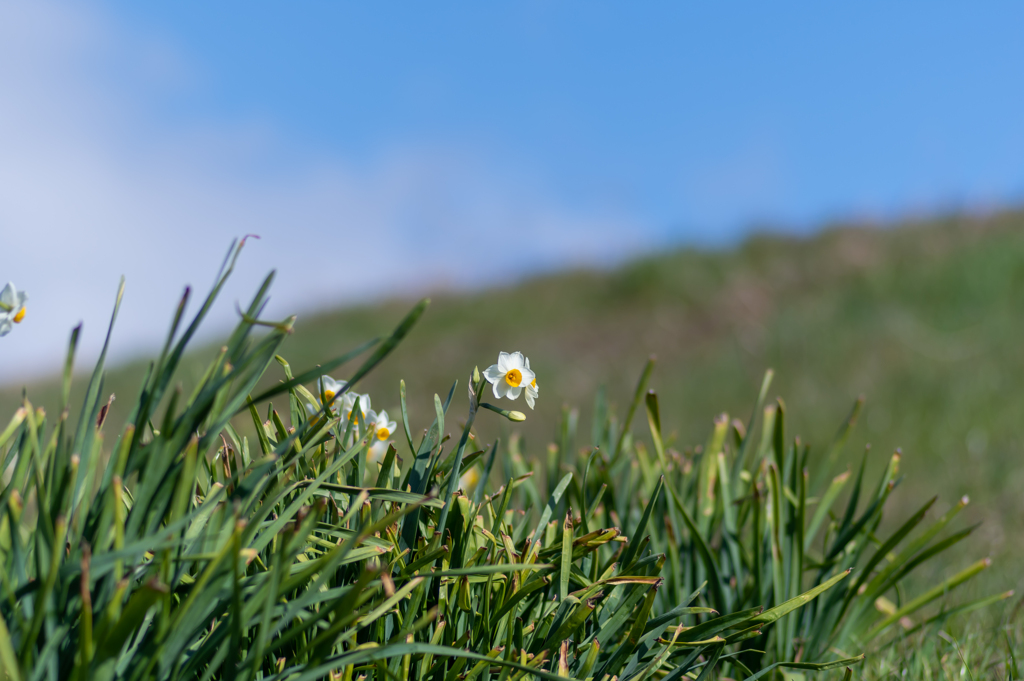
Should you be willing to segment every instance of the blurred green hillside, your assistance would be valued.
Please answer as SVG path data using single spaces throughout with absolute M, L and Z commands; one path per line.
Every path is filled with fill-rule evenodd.
M 975 545 L 995 555 L 1024 555 L 1016 546 L 1024 536 L 1024 482 L 1024 213 L 1012 212 L 983 218 L 962 216 L 885 228 L 835 226 L 807 239 L 759 235 L 729 251 L 680 250 L 639 260 L 613 271 L 573 271 L 534 278 L 516 285 L 468 294 L 440 294 L 409 338 L 359 389 L 372 395 L 374 407 L 397 415 L 399 378 L 407 380 L 413 432 L 430 425 L 433 393 L 445 395 L 453 380 L 459 379 L 453 419 L 464 413 L 466 379 L 475 364 L 482 369 L 496 360 L 499 350 L 525 352 L 537 373 L 541 393 L 535 413 L 516 403 L 529 417 L 521 426 L 526 452 L 540 456 L 554 434 L 563 403 L 581 407 L 581 432 L 589 432 L 589 415 L 597 388 L 606 384 L 609 401 L 625 408 L 647 356 L 658 356 L 652 384 L 660 396 L 665 428 L 676 433 L 677 449 L 705 441 L 713 417 L 724 411 L 746 421 L 765 368 L 776 370 L 771 394 L 785 398 L 790 433 L 799 434 L 821 453 L 859 394 L 868 399 L 846 453 L 851 462 L 869 442 L 879 464 L 898 446 L 904 451 L 905 488 L 893 501 L 914 507 L 931 495 L 940 494 L 939 514 L 964 493 L 972 495 L 971 517 L 985 521 Z M 391 301 L 300 318 L 283 353 L 298 372 L 394 327 L 411 301 Z M 143 365 L 115 366 L 104 390 L 134 396 Z M 209 348 L 196 354 L 182 376 L 198 376 L 217 349 Z M 54 382 L 29 388 L 35 404 L 53 403 Z M 0 392 L 0 406 L 7 413 L 17 405 L 19 390 Z M 484 419 L 484 436 L 496 435 L 497 419 Z M 998 573 L 1011 581 L 1016 572 L 1005 560 Z

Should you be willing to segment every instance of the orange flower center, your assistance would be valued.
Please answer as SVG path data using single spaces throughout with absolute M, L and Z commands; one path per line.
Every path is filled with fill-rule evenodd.
M 14 323 L 21 323 L 25 316 L 26 312 L 26 308 L 23 306 L 15 315 L 13 318 Z
M 521 372 L 517 369 L 512 369 L 505 374 L 505 379 L 508 385 L 512 387 L 519 387 L 522 381 L 522 376 Z
M 386 428 L 381 428 L 377 430 L 377 438 L 382 441 L 387 439 L 390 435 L 390 431 Z
M 535 390 L 537 387 L 536 378 L 531 381 L 531 385 Z
M 333 391 L 328 389 L 329 390 L 325 390 L 324 395 L 327 401 L 328 401 L 332 400 L 335 396 L 337 394 Z

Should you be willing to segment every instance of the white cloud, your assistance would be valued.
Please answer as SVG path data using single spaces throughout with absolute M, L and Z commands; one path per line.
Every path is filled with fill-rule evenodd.
M 233 301 L 247 300 L 267 271 L 278 269 L 271 317 L 366 297 L 501 280 L 536 269 L 620 258 L 648 246 L 630 219 L 600 211 L 564 207 L 522 172 L 465 150 L 433 145 L 382 151 L 368 168 L 296 150 L 283 130 L 249 121 L 174 124 L 161 115 L 161 104 L 185 93 L 198 68 L 167 44 L 138 35 L 97 9 L 78 4 L 17 0 L 0 5 L 0 281 L 11 279 L 31 295 L 26 321 L 0 342 L 0 384 L 59 369 L 70 327 L 84 319 L 83 362 L 95 356 L 101 344 L 119 275 L 126 274 L 128 286 L 112 349 L 114 358 L 156 347 L 165 334 L 174 305 L 186 282 L 204 294 L 232 238 L 250 232 L 263 238 L 247 246 L 236 279 L 213 314 L 215 327 L 234 324 Z

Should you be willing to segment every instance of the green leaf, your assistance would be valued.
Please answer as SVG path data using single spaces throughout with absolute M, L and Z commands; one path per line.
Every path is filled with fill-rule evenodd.
M 565 600 L 568 595 L 569 583 L 573 558 L 573 529 L 571 513 L 567 513 L 563 525 L 561 559 L 560 572 L 559 595 L 560 599 Z
M 500 564 L 480 565 L 462 568 L 455 568 L 432 573 L 427 576 L 440 577 L 479 575 L 504 574 L 509 572 L 551 569 L 556 566 L 549 564 L 513 564 L 506 563 Z
M 813 600 L 819 595 L 847 577 L 852 571 L 852 567 L 808 591 L 766 611 L 760 615 L 752 619 L 753 622 L 763 623 L 767 624 L 776 621 L 783 616 Z
M 864 654 L 858 656 L 840 659 L 829 662 L 821 663 L 778 662 L 763 668 L 752 676 L 748 677 L 747 681 L 754 681 L 768 674 L 772 671 L 778 668 L 783 668 L 814 671 L 823 671 L 858 663 L 864 660 Z M 848 670 L 844 678 L 849 678 L 852 672 Z
M 0 615 L 0 678 L 7 679 L 11 681 L 21 681 L 21 676 L 20 671 L 15 653 L 11 644 L 12 638 L 1 613 Z
M 621 451 L 624 440 L 629 431 L 633 418 L 638 407 L 645 394 L 646 387 L 655 364 L 655 357 L 652 355 L 646 363 L 636 387 L 633 399 L 631 403 L 625 420 L 622 425 L 620 434 L 617 440 L 615 447 L 610 454 L 613 461 L 617 459 Z
M 628 570 L 637 556 L 638 548 L 640 543 L 639 539 L 643 537 L 651 517 L 653 511 L 658 501 L 661 491 L 664 486 L 664 477 L 662 474 L 659 478 L 655 488 L 645 508 L 640 521 L 633 532 L 633 540 L 629 542 L 621 558 L 620 563 L 624 571 Z
M 831 482 L 829 486 L 818 502 L 813 516 L 804 537 L 804 551 L 808 550 L 816 537 L 823 522 L 828 515 L 833 505 L 850 477 L 849 470 L 835 477 Z
M 358 665 L 373 661 L 418 654 L 437 656 L 445 658 L 460 658 L 485 662 L 496 666 L 507 667 L 551 681 L 565 681 L 564 677 L 538 668 L 499 658 L 494 658 L 474 652 L 446 646 L 415 642 L 413 643 L 398 643 L 380 647 L 364 648 L 329 659 L 318 665 L 309 667 L 293 666 L 279 673 L 267 677 L 265 681 L 310 681 L 321 678 L 329 671 L 352 665 Z
M 991 561 L 988 557 L 977 562 L 902 606 L 889 616 L 885 618 L 873 627 L 865 636 L 864 640 L 869 641 L 882 632 L 893 623 L 925 606 L 976 575 L 991 566 Z
M 681 515 L 689 531 L 707 571 L 711 589 L 715 603 L 725 603 L 726 599 L 720 569 L 704 537 L 677 496 L 673 489 L 669 486 L 668 490 L 677 510 Z
M 728 629 L 735 628 L 747 622 L 754 622 L 756 617 L 763 612 L 762 606 L 716 617 L 690 628 L 681 633 L 679 638 L 680 642 L 694 642 L 709 639 Z
M 548 501 L 540 517 L 540 519 L 535 529 L 531 534 L 535 542 L 540 539 L 542 530 L 550 520 L 555 509 L 560 501 L 562 496 L 572 479 L 573 473 L 567 473 L 560 481 L 550 496 Z
M 407 504 L 417 504 L 428 507 L 439 508 L 444 507 L 444 502 L 437 498 L 385 488 L 363 488 L 345 485 L 322 482 L 315 489 L 319 493 L 329 492 L 333 495 L 352 497 L 364 492 L 372 499 Z M 298 488 L 314 485 L 316 481 L 306 481 L 298 484 Z
M 163 596 L 167 588 L 155 582 L 149 582 L 134 591 L 123 611 L 111 630 L 102 640 L 97 640 L 97 650 L 94 660 L 94 664 L 99 665 L 105 660 L 118 655 L 128 638 L 136 632 L 147 613 Z
M 938 497 L 934 496 L 927 502 L 900 527 L 897 531 L 893 533 L 887 541 L 878 548 L 861 570 L 860 576 L 849 590 L 846 600 L 848 602 L 856 595 L 860 588 L 867 581 L 868 577 L 882 560 L 887 558 L 895 548 L 923 519 L 929 509 L 937 501 Z

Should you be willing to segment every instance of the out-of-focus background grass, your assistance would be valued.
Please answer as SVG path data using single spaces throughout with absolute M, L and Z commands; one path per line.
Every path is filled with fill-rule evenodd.
M 658 356 L 652 386 L 660 393 L 664 423 L 679 448 L 703 443 L 713 417 L 722 411 L 746 420 L 765 368 L 777 372 L 771 393 L 786 399 L 790 433 L 799 434 L 820 454 L 859 394 L 867 401 L 847 451 L 851 462 L 868 442 L 879 466 L 896 446 L 903 449 L 904 488 L 891 502 L 907 511 L 938 493 L 938 514 L 963 494 L 971 495 L 970 518 L 985 521 L 972 546 L 999 559 L 990 577 L 1002 587 L 1019 586 L 1020 539 L 1024 538 L 1024 469 L 1018 464 L 1024 454 L 1024 364 L 1021 292 L 1024 287 L 1024 212 L 1007 212 L 985 217 L 960 216 L 884 228 L 835 225 L 808 239 L 755 235 L 736 248 L 718 251 L 686 249 L 640 259 L 613 270 L 579 270 L 530 279 L 517 285 L 464 294 L 439 295 L 404 345 L 358 389 L 371 394 L 374 406 L 398 414 L 398 380 L 406 379 L 413 429 L 430 423 L 433 393 L 445 394 L 454 378 L 463 386 L 470 369 L 495 362 L 498 350 L 526 352 L 538 374 L 541 394 L 535 413 L 516 402 L 529 418 L 518 426 L 529 454 L 543 455 L 564 404 L 580 407 L 582 432 L 588 432 L 590 407 L 599 386 L 606 386 L 609 400 L 624 408 L 647 356 Z M 391 328 L 410 305 L 410 300 L 397 300 L 300 317 L 283 353 L 297 370 L 304 370 Z M 135 393 L 145 364 L 133 363 L 112 369 L 105 390 L 129 397 Z M 28 390 L 37 405 L 54 402 L 56 382 L 35 381 Z M 195 353 L 182 377 L 198 377 L 217 347 Z M 0 413 L 10 413 L 20 398 L 17 389 L 0 391 Z M 456 393 L 456 420 L 465 400 L 462 387 Z

